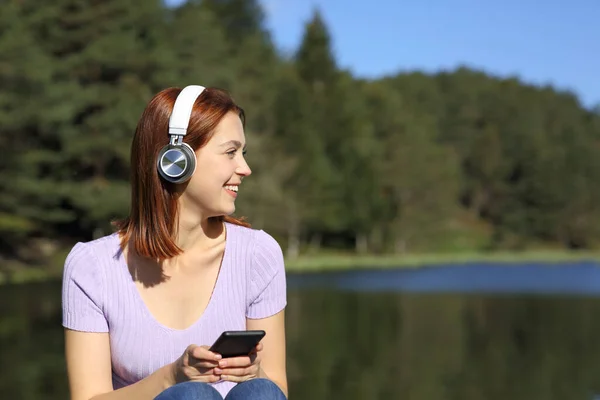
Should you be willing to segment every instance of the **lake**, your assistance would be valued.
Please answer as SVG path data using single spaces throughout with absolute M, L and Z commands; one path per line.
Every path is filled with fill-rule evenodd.
M 550 265 L 533 264 L 511 265 L 490 264 L 429 267 L 411 270 L 376 270 L 289 275 L 287 322 L 290 399 L 324 400 L 393 399 L 527 400 L 540 399 L 591 400 L 600 390 L 600 265 L 582 262 Z M 1 287 L 0 294 L 0 392 L 5 399 L 67 399 L 60 308 L 60 281 Z

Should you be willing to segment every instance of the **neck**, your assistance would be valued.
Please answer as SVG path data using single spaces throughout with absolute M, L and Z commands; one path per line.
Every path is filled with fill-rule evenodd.
M 181 212 L 178 223 L 178 233 L 176 239 L 176 245 L 185 252 L 194 247 L 203 247 L 209 241 L 216 238 L 222 234 L 224 227 L 222 222 L 215 218 L 204 218 L 192 215 L 188 213 Z

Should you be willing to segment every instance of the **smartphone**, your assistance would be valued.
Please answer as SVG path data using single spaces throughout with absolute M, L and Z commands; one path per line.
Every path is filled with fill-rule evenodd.
M 223 358 L 245 356 L 249 354 L 257 345 L 264 336 L 265 336 L 266 332 L 262 330 L 248 330 L 244 331 L 227 331 L 223 332 L 210 348 L 210 351 L 220 354 Z

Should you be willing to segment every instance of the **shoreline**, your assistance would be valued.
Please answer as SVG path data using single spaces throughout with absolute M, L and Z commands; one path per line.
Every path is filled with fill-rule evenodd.
M 300 256 L 296 259 L 285 259 L 286 271 L 291 273 L 322 272 L 361 269 L 404 268 L 420 268 L 446 266 L 461 264 L 486 263 L 498 263 L 513 266 L 524 263 L 538 263 L 551 265 L 559 263 L 574 262 L 598 262 L 600 267 L 600 251 L 570 251 L 533 250 L 517 252 L 475 252 L 387 255 L 320 254 Z M 10 273 L 0 271 L 0 285 L 11 284 L 20 284 L 58 280 L 62 277 L 62 270 L 53 273 L 43 269 L 23 266 L 15 269 Z
M 347 254 L 333 255 L 302 256 L 297 259 L 286 261 L 286 271 L 297 273 L 350 269 L 367 268 L 421 268 L 447 266 L 459 264 L 490 263 L 498 263 L 513 266 L 524 263 L 531 263 L 552 264 L 572 262 L 596 262 L 600 263 L 600 251 L 570 251 L 533 250 L 517 252 L 475 252 L 387 255 L 351 255 Z

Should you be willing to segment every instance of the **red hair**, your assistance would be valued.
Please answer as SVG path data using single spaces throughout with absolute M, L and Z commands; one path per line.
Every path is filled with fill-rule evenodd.
M 168 88 L 155 95 L 144 110 L 138 124 L 133 138 L 131 150 L 131 206 L 129 216 L 114 223 L 121 238 L 121 247 L 123 251 L 128 244 L 140 256 L 162 261 L 173 257 L 184 252 L 176 244 L 174 238 L 176 234 L 178 213 L 177 192 L 177 185 L 167 182 L 160 178 L 156 165 L 158 154 L 161 148 L 169 143 L 168 122 L 177 96 L 181 92 L 181 88 Z M 184 141 L 195 151 L 204 146 L 212 137 L 215 129 L 224 116 L 231 112 L 238 114 L 244 125 L 245 117 L 243 109 L 236 104 L 227 92 L 214 88 L 206 88 L 195 102 Z M 229 216 L 220 216 L 220 220 L 247 227 L 251 226 L 242 220 Z

